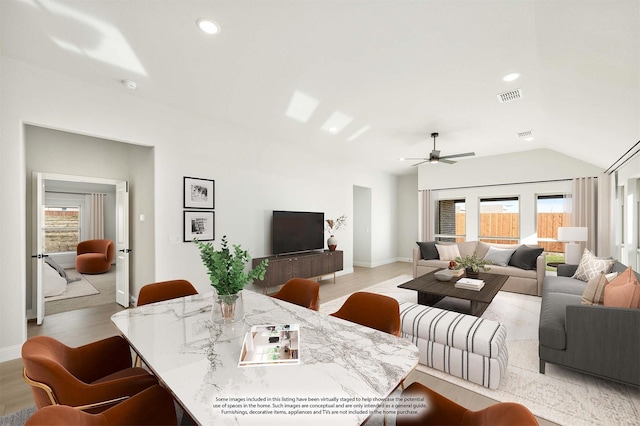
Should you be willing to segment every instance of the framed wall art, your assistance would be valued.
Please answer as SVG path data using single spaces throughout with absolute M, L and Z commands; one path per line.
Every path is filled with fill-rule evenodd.
M 199 241 L 212 241 L 215 237 L 215 213 L 212 211 L 184 211 L 183 228 L 184 226 L 184 242 L 190 242 L 195 238 Z
M 184 200 L 183 207 L 191 209 L 215 209 L 215 182 L 214 180 L 189 177 L 184 177 L 183 186 L 183 196 Z

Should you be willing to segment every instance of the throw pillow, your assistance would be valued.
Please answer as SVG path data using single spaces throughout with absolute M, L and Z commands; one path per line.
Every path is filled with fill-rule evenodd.
M 421 258 L 429 260 L 430 259 L 438 259 L 439 254 L 435 246 L 436 244 L 434 240 L 429 242 L 417 242 L 418 247 L 419 246 L 421 254 Z
M 572 278 L 587 282 L 592 278 L 601 273 L 608 274 L 611 270 L 616 259 L 606 258 L 599 258 L 587 249 L 585 249 L 577 269 Z
M 601 273 L 590 280 L 589 280 L 585 288 L 582 296 L 581 303 L 587 305 L 600 304 L 600 305 L 604 303 L 604 291 L 606 286 L 609 282 L 604 274 Z
M 509 265 L 517 267 L 524 270 L 533 270 L 537 268 L 537 258 L 543 253 L 543 248 L 534 247 L 530 247 L 525 245 L 520 245 L 515 251 L 511 257 L 509 261 Z
M 604 288 L 604 306 L 627 308 L 640 308 L 640 284 L 630 266 L 625 271 L 621 273 L 610 283 Z
M 492 262 L 490 264 L 501 266 L 507 266 L 511 257 L 515 251 L 515 249 L 501 249 L 493 247 L 490 247 L 488 251 L 483 260 Z
M 438 252 L 440 260 L 444 260 L 451 261 L 456 259 L 454 258 L 460 257 L 460 253 L 457 245 L 453 244 L 449 245 L 434 244 Z

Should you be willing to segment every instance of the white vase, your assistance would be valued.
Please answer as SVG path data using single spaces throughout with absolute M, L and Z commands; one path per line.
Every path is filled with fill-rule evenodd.
M 338 241 L 335 237 L 334 235 L 330 235 L 330 236 L 327 241 L 327 245 L 329 249 L 331 252 L 335 251 L 337 246 Z
M 243 320 L 244 316 L 244 308 L 242 294 L 241 292 L 230 295 L 219 295 L 215 292 L 214 294 L 212 310 L 212 322 L 228 324 Z

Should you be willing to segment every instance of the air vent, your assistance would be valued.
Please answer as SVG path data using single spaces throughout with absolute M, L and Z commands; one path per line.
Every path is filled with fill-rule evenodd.
M 522 89 L 517 89 L 515 90 L 506 92 L 498 94 L 497 95 L 499 102 L 502 103 L 513 101 L 522 98 Z
M 517 136 L 520 138 L 533 137 L 533 134 L 531 130 L 528 131 L 520 132 L 517 133 Z

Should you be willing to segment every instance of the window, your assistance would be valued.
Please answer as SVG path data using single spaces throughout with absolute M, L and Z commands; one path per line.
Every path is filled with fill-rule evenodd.
M 436 239 L 438 241 L 460 242 L 465 241 L 466 229 L 466 212 L 464 199 L 457 199 L 453 200 L 438 200 Z
M 480 198 L 480 215 L 479 240 L 490 243 L 494 243 L 509 244 L 518 243 L 520 238 L 519 229 L 519 201 L 518 197 L 509 197 L 505 198 Z
M 545 252 L 551 253 L 562 254 L 562 259 L 553 259 L 559 262 L 563 261 L 564 243 L 556 241 L 558 227 L 571 226 L 571 197 L 560 194 L 552 195 L 539 195 L 536 197 L 537 225 L 537 230 L 538 244 L 543 248 Z
M 77 244 L 80 240 L 80 210 L 79 206 L 68 206 L 64 207 L 52 206 L 45 206 L 44 214 L 45 226 L 45 253 L 76 251 Z

